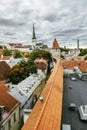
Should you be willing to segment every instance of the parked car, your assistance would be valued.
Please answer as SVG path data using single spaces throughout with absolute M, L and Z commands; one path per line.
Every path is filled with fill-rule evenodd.
M 67 124 L 63 124 L 62 126 L 62 130 L 71 130 L 71 125 Z
M 72 77 L 70 78 L 72 81 L 76 81 L 77 80 L 76 77 Z
M 74 103 L 70 103 L 69 105 L 69 109 L 73 111 L 76 109 L 76 104 Z

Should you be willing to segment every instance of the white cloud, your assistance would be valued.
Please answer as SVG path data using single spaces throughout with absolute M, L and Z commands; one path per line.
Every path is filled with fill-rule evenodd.
M 86 14 L 87 10 L 87 1 L 85 0 L 80 1 L 74 0 L 73 1 L 67 0 L 54 0 L 56 1 L 50 0 L 0 0 L 0 25 L 1 31 L 0 29 L 1 36 L 0 34 L 0 39 L 5 41 L 6 42 L 18 42 L 27 41 L 25 42 L 31 43 L 32 41 L 32 26 L 34 21 L 35 25 L 37 40 L 43 41 L 49 45 L 53 40 L 56 37 L 58 41 L 59 41 L 61 45 L 60 46 L 67 44 L 67 46 L 73 43 L 74 46 L 76 46 L 76 39 L 78 39 L 78 37 L 81 41 L 81 45 L 86 45 L 87 41 L 86 36 L 87 38 L 87 18 Z

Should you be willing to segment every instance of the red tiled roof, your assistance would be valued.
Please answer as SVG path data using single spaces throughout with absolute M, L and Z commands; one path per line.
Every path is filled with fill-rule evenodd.
M 81 60 L 75 61 L 76 60 L 72 60 L 68 61 L 63 61 L 62 63 L 63 67 L 69 69 L 73 69 L 75 65 L 76 66 L 83 72 L 86 72 L 87 74 L 87 62 Z
M 10 60 L 11 56 L 4 56 L 2 57 L 1 55 L 0 60 Z
M 43 97 L 43 101 L 38 100 L 33 110 L 28 119 L 24 125 L 22 129 L 23 130 L 60 130 L 61 126 L 61 120 L 62 106 L 62 102 L 63 86 L 63 70 L 60 60 L 57 59 L 56 58 L 57 62 L 53 71 L 48 81 L 47 82 L 41 95 Z
M 19 45 L 21 46 L 23 44 L 19 43 L 9 43 L 10 46 L 14 46 Z
M 55 38 L 54 40 L 52 49 L 59 49 L 60 48 L 59 44 Z
M 10 68 L 8 64 L 4 61 L 0 61 L 0 80 L 3 80 L 8 79 L 8 76 Z
M 8 91 L 8 88 L 1 83 L 0 84 L 0 105 L 5 106 L 6 111 L 10 112 L 15 106 L 16 105 L 18 104 L 18 101 L 11 96 L 7 91 Z
M 77 61 L 81 60 L 85 60 L 80 56 L 77 56 L 76 55 L 75 60 L 79 60 Z
M 45 70 L 47 65 L 47 61 L 45 59 L 41 58 L 37 58 L 34 62 L 37 68 L 42 69 L 40 70 Z
M 30 45 L 22 45 L 24 46 L 20 45 L 16 45 L 15 48 L 32 48 L 32 46 Z
M 3 49 L 0 49 L 0 56 L 3 52 Z

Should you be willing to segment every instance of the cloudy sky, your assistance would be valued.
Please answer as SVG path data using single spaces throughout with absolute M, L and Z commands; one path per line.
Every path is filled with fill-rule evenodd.
M 19 42 L 29 44 L 33 43 L 32 42 L 32 27 L 34 22 L 37 40 L 39 42 L 43 42 L 49 46 L 51 46 L 53 42 L 54 38 L 56 38 L 62 47 L 66 45 L 68 47 L 76 47 L 76 43 L 78 38 L 80 41 L 80 46 L 83 47 L 87 47 L 87 0 L 0 0 L 0 43 Z

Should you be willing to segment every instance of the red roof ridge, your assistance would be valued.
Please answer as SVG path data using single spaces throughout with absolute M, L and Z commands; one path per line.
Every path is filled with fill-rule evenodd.
M 36 123 L 34 130 L 37 130 L 39 123 L 44 112 L 45 108 L 46 105 L 51 92 L 52 88 L 51 86 L 46 99 L 42 109 L 37 122 Z M 43 96 L 43 98 L 44 98 L 44 97 Z
M 41 130 L 41 129 L 45 130 L 49 128 L 51 129 L 49 130 L 53 130 L 57 129 L 60 130 L 61 124 L 61 120 L 62 106 L 62 102 L 63 86 L 63 70 L 62 65 L 59 59 L 57 58 L 56 57 L 56 62 L 57 60 L 54 70 L 50 76 L 49 80 L 47 82 L 42 92 L 41 96 L 43 97 L 43 101 L 38 100 L 34 108 L 33 109 L 33 110 L 28 119 L 24 125 L 22 129 L 23 130 Z M 51 105 L 52 109 L 48 109 L 50 108 L 49 104 Z M 57 77 L 58 75 L 62 75 L 58 78 Z M 59 102 L 56 100 L 59 99 Z M 53 103 L 53 108 L 52 106 Z M 54 119 L 54 124 L 53 122 Z M 31 123 L 33 122 L 34 124 Z M 49 126 L 48 124 L 49 121 Z M 53 114 L 54 112 L 54 116 Z
M 60 48 L 59 44 L 56 39 L 56 37 L 54 40 L 52 49 L 59 49 Z

